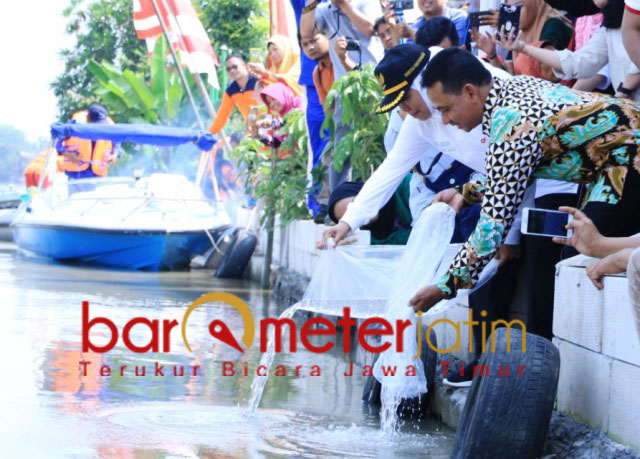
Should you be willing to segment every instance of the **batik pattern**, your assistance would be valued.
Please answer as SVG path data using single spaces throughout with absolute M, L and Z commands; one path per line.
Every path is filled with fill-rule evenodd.
M 495 79 L 486 102 L 482 126 L 484 134 L 490 138 L 486 162 L 487 176 L 485 184 L 470 183 L 463 188 L 466 203 L 482 202 L 481 218 L 475 230 L 456 256 L 448 273 L 436 283 L 448 298 L 454 297 L 458 288 L 471 288 L 476 282 L 481 271 L 496 253 L 510 228 L 527 186 L 532 178 L 545 178 L 580 183 L 591 183 L 588 200 L 616 204 L 621 198 L 628 169 L 632 167 L 640 173 L 639 145 L 640 133 L 640 106 L 626 100 L 577 91 L 526 75 L 503 80 Z

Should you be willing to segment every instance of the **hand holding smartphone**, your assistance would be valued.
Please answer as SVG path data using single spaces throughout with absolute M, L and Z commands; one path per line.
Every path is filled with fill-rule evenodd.
M 494 25 L 496 24 L 491 24 L 493 15 L 497 12 L 490 10 L 481 11 L 469 13 L 470 28 L 473 28 L 477 29 L 482 26 L 487 25 Z
M 260 48 L 250 48 L 249 51 L 249 62 L 252 63 L 262 63 L 262 59 L 261 52 Z
M 503 27 L 506 37 L 513 31 L 514 38 L 518 33 L 520 16 L 522 5 L 512 5 L 504 3 L 500 5 L 497 31 L 501 31 Z
M 566 228 L 566 225 L 573 220 L 573 216 L 565 212 L 542 209 L 528 208 L 524 208 L 521 226 L 521 233 L 528 235 L 567 238 L 572 238 L 573 230 Z

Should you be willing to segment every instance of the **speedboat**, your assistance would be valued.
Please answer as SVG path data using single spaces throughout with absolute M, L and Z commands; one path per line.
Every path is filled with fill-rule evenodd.
M 54 260 L 137 270 L 170 270 L 187 268 L 192 257 L 203 254 L 213 246 L 221 233 L 231 225 L 230 218 L 219 203 L 205 198 L 198 183 L 204 172 L 198 170 L 196 183 L 178 174 L 152 174 L 147 177 L 110 177 L 75 180 L 66 180 L 66 176 L 52 173 L 52 185 L 45 189 L 39 188 L 31 194 L 31 198 L 20 205 L 11 225 L 15 242 L 22 249 Z M 203 159 L 215 141 L 212 135 L 184 129 L 155 126 L 118 124 L 112 125 L 70 124 L 54 123 L 51 134 L 55 141 L 73 136 L 94 140 L 103 139 L 115 142 L 132 142 L 165 146 L 191 142 L 196 143 L 202 151 L 199 169 L 203 168 Z M 52 157 L 45 167 L 45 175 L 56 160 Z

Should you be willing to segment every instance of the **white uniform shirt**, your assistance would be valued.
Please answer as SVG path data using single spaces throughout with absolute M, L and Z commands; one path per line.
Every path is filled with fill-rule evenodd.
M 356 198 L 348 206 L 347 210 L 341 220 L 349 225 L 351 229 L 355 230 L 371 221 L 389 200 L 408 172 L 421 160 L 430 163 L 439 151 L 479 172 L 485 174 L 485 159 L 488 142 L 488 138 L 482 134 L 481 125 L 468 133 L 456 127 L 443 124 L 440 114 L 433 108 L 426 95 L 426 90 L 422 89 L 421 94 L 433 115 L 424 122 L 411 116 L 406 117 L 393 147 L 381 165 L 366 182 Z M 514 222 L 513 229 L 504 241 L 509 244 L 517 244 L 519 240 L 519 222 Z M 509 78 L 507 73 L 488 64 L 484 66 L 496 77 Z

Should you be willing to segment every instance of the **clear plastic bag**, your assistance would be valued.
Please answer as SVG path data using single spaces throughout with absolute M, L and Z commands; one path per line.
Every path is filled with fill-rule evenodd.
M 334 248 L 330 243 L 320 257 L 312 279 L 301 301 L 300 309 L 340 316 L 346 306 L 350 307 L 352 318 L 385 317 L 394 328 L 397 320 L 412 320 L 412 325 L 404 331 L 404 352 L 396 353 L 395 337 L 391 339 L 392 347 L 381 355 L 374 369 L 374 374 L 387 390 L 398 394 L 403 398 L 411 398 L 426 392 L 427 386 L 421 362 L 413 357 L 417 354 L 416 316 L 407 302 L 420 288 L 433 283 L 446 272 L 461 244 L 449 244 L 455 224 L 455 212 L 448 204 L 436 203 L 425 209 L 414 225 L 407 246 L 372 246 L 350 245 Z M 497 262 L 493 259 L 483 272 L 474 290 L 478 288 L 495 274 Z M 441 312 L 452 304 L 454 300 L 440 302 L 426 313 L 422 319 L 423 324 L 427 324 L 431 315 Z M 381 370 L 381 365 L 396 365 L 397 369 L 395 376 L 385 376 Z M 405 376 L 406 365 L 414 365 L 417 371 L 415 376 Z M 460 290 L 457 297 L 468 295 L 472 290 Z
M 408 306 L 409 301 L 419 288 L 433 283 L 448 269 L 450 260 L 444 260 L 448 245 L 453 233 L 455 222 L 455 212 L 450 206 L 438 202 L 425 209 L 413 228 L 404 253 L 398 264 L 384 317 L 395 326 L 398 320 L 411 320 L 411 326 L 406 329 L 403 335 L 403 352 L 397 352 L 396 336 L 384 337 L 383 342 L 388 341 L 393 345 L 380 355 L 374 367 L 374 375 L 382 384 L 384 392 L 392 392 L 397 398 L 413 398 L 426 392 L 427 384 L 421 359 L 415 357 L 418 351 L 416 326 L 417 319 L 413 309 Z M 415 376 L 407 376 L 407 369 L 412 366 L 416 369 Z M 383 372 L 385 368 L 396 368 L 394 374 Z
M 301 303 L 303 309 L 329 314 L 341 315 L 345 306 L 351 307 L 351 317 L 360 318 L 379 316 L 384 314 L 396 271 L 405 246 L 370 246 L 354 245 L 340 246 L 334 249 L 330 242 L 327 249 L 321 255 L 311 280 L 306 290 Z

